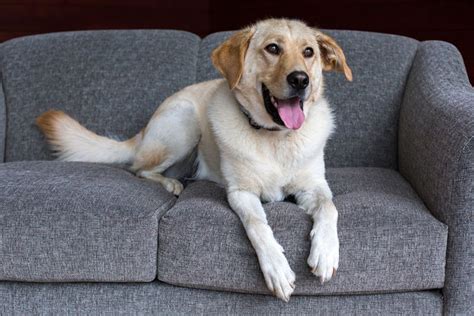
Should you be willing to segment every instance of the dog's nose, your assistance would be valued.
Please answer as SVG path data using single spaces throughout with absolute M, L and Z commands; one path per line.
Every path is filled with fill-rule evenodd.
M 306 88 L 308 86 L 309 82 L 309 78 L 307 74 L 305 72 L 301 71 L 294 71 L 287 76 L 287 81 L 291 87 L 292 87 L 297 90 L 302 90 Z

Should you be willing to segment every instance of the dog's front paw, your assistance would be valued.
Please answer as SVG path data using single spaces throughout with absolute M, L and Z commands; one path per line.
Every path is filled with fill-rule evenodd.
M 311 240 L 311 250 L 307 262 L 313 274 L 320 278 L 321 284 L 331 279 L 331 277 L 337 272 L 339 261 L 339 242 L 337 234 L 337 228 L 333 227 L 329 224 L 324 224 L 316 224 L 310 234 Z
M 283 249 L 279 245 L 278 249 L 273 249 L 260 258 L 259 257 L 260 264 L 266 284 L 270 291 L 272 291 L 274 295 L 286 302 L 288 302 L 292 293 L 293 293 L 295 286 L 295 274 L 291 269 L 283 253 Z

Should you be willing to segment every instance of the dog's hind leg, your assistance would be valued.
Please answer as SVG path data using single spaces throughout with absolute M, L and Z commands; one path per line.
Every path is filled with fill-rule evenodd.
M 195 107 L 190 101 L 177 98 L 171 98 L 163 103 L 154 115 L 143 132 L 142 140 L 138 147 L 131 170 L 135 172 L 137 176 L 149 179 L 162 184 L 165 189 L 175 195 L 179 195 L 183 189 L 183 185 L 178 180 L 163 176 L 163 172 L 170 167 L 190 154 L 199 141 L 200 133 L 198 118 Z
M 153 169 L 149 170 L 143 170 L 138 172 L 137 175 L 144 178 L 160 183 L 167 191 L 177 196 L 181 193 L 183 189 L 183 185 L 179 180 L 172 178 L 166 177 L 161 174 L 160 169 Z

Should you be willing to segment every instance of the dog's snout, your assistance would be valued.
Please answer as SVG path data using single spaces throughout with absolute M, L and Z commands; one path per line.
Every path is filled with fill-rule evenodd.
M 292 87 L 297 90 L 302 90 L 306 88 L 308 86 L 309 82 L 309 78 L 307 74 L 305 72 L 301 71 L 294 71 L 287 76 L 287 81 L 291 87 Z

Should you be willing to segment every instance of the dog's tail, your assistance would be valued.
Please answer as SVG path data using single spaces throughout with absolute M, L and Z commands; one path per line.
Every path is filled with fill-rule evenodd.
M 51 110 L 42 114 L 36 119 L 36 123 L 45 136 L 52 150 L 54 150 L 59 160 L 104 163 L 129 163 L 133 162 L 136 150 L 139 134 L 126 141 L 117 141 L 106 137 L 100 136 L 88 130 L 64 112 L 55 110 Z

